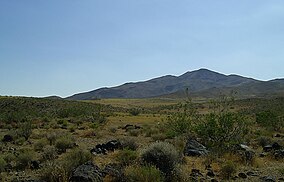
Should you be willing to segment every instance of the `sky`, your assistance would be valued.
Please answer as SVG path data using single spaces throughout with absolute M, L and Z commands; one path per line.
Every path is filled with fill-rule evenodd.
M 263 80 L 269 80 L 277 78 L 284 78 L 284 0 L 158 0 L 34 0 L 0 0 L 0 95 L 32 96 L 37 97 L 56 95 L 63 97 L 103 87 L 117 86 L 126 82 L 142 81 L 165 75 L 180 75 L 188 71 L 204 68 L 226 74 L 236 74 Z

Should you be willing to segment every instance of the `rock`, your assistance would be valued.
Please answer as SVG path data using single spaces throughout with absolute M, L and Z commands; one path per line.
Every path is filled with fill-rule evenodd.
M 273 149 L 272 145 L 267 145 L 263 147 L 263 151 L 265 152 L 269 152 L 273 150 Z
M 127 131 L 131 130 L 132 129 L 142 129 L 142 127 L 137 125 L 128 124 L 123 127 L 121 128 Z
M 91 149 L 90 153 L 91 152 L 93 154 L 107 154 L 107 152 L 113 151 L 117 149 L 120 149 L 122 145 L 121 144 L 119 141 L 115 140 L 112 140 L 108 142 L 103 144 L 99 144 L 94 147 L 96 148 Z
M 282 135 L 278 133 L 273 136 L 277 138 L 283 137 L 283 135 Z
M 219 181 L 215 179 L 211 179 L 211 182 L 217 182 Z
M 7 134 L 6 136 L 5 134 L 2 140 L 4 142 L 12 142 L 13 141 L 13 137 L 12 136 Z
M 40 162 L 35 160 L 36 161 L 31 161 L 31 169 L 39 169 L 40 167 Z
M 184 154 L 187 156 L 201 156 L 206 155 L 210 152 L 206 149 L 207 148 L 195 140 L 193 139 L 188 139 L 184 150 Z
M 246 174 L 241 172 L 241 173 L 238 174 L 239 177 L 245 179 L 247 178 L 247 175 Z
M 239 152 L 238 152 L 243 158 L 246 162 L 247 163 L 253 162 L 252 161 L 254 157 L 255 153 L 249 146 L 242 144 L 240 144 L 239 147 Z
M 73 171 L 71 175 L 70 182 L 102 182 L 103 180 L 102 173 L 98 166 L 95 165 L 90 161 L 78 167 Z
M 284 157 L 284 149 L 280 150 L 276 150 L 273 154 L 276 160 L 277 159 L 283 159 Z
M 273 151 L 274 150 L 278 150 L 282 149 L 282 147 L 279 143 L 275 142 L 272 144 Z
M 268 155 L 264 152 L 263 152 L 259 154 L 259 157 L 263 158 L 264 157 Z
M 274 177 L 270 176 L 264 176 L 260 178 L 263 182 L 276 182 L 276 179 Z
M 209 169 L 206 175 L 212 178 L 216 176 L 215 175 L 213 171 L 214 170 Z

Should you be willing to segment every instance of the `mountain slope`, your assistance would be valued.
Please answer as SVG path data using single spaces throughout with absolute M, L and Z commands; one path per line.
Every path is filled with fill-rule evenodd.
M 67 98 L 73 100 L 89 100 L 99 98 L 140 98 L 155 97 L 168 94 L 174 93 L 181 90 L 185 90 L 187 88 L 192 92 L 197 92 L 205 90 L 212 88 L 235 87 L 239 86 L 243 84 L 254 83 L 261 82 L 250 78 L 243 77 L 236 75 L 226 75 L 215 72 L 205 69 L 200 69 L 192 72 L 188 72 L 180 76 L 173 76 L 169 75 L 157 78 L 142 82 L 131 83 L 127 83 L 116 87 L 108 88 L 102 88 L 88 92 L 76 94 L 72 96 Z

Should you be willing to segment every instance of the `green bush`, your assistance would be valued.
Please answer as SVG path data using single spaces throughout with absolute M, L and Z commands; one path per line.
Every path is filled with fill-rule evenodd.
M 189 133 L 191 130 L 193 124 L 197 122 L 198 122 L 199 118 L 198 116 L 195 108 L 191 101 L 189 100 L 190 101 L 186 101 L 185 103 L 178 106 L 179 107 L 179 111 L 174 113 L 169 116 L 168 117 L 166 121 L 165 126 L 161 126 L 165 128 L 167 137 L 172 138 L 185 134 Z
M 133 116 L 138 116 L 140 113 L 140 109 L 134 108 L 133 108 L 129 110 L 129 113 Z
M 122 150 L 121 150 L 118 155 L 117 158 L 118 161 L 123 165 L 128 165 L 135 162 L 138 156 L 137 152 L 132 150 L 130 150 L 126 148 Z
M 284 122 L 283 117 L 278 116 L 274 113 L 271 111 L 263 111 L 256 114 L 256 122 L 260 125 L 264 127 L 266 127 L 272 129 L 276 131 L 278 131 L 284 126 Z
M 126 180 L 130 182 L 160 182 L 164 181 L 163 178 L 163 176 L 159 170 L 153 166 L 128 166 L 130 167 L 126 167 L 125 172 Z
M 173 145 L 165 142 L 156 142 L 151 144 L 141 152 L 141 157 L 142 161 L 148 164 L 156 166 L 159 169 L 164 173 L 168 175 L 172 172 L 171 171 L 175 168 L 176 164 L 180 162 L 181 158 L 178 152 Z
M 198 137 L 202 139 L 204 144 L 209 147 L 214 151 L 218 153 L 222 153 L 223 151 L 228 149 L 236 144 L 240 143 L 244 138 L 244 137 L 247 133 L 247 124 L 243 116 L 237 113 L 223 113 L 215 114 L 217 113 L 213 113 L 206 115 L 205 120 L 205 121 L 200 123 L 195 126 L 195 132 L 197 133 Z

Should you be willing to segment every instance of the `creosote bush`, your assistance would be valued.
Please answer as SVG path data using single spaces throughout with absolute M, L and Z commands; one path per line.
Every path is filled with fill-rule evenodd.
M 156 166 L 160 170 L 167 175 L 169 175 L 174 168 L 175 168 L 176 164 L 180 162 L 181 158 L 181 157 L 178 152 L 173 145 L 165 142 L 156 142 L 151 144 L 141 152 L 141 157 L 142 161 L 148 164 Z
M 202 122 L 195 127 L 195 131 L 205 144 L 205 145 L 209 147 L 214 151 L 218 153 L 222 153 L 223 151 L 228 149 L 234 145 L 240 143 L 243 139 L 247 132 L 247 124 L 245 121 L 244 117 L 237 113 L 218 113 L 220 114 L 211 113 L 206 116 L 204 122 Z

